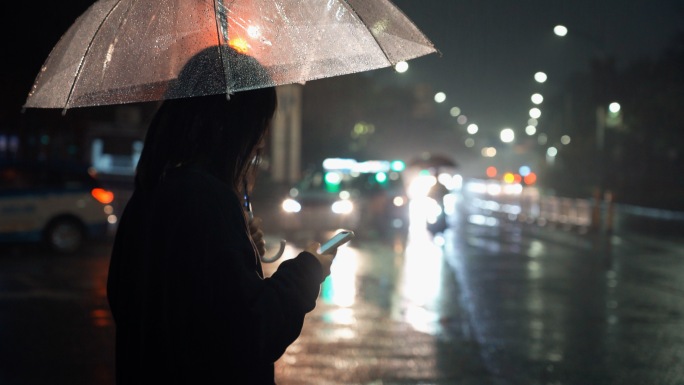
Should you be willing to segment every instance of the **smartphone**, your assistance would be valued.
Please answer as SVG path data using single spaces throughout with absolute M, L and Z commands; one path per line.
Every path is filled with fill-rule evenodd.
M 323 244 L 320 248 L 320 254 L 324 254 L 328 251 L 336 248 L 352 239 L 355 235 L 353 231 L 349 230 L 343 230 L 339 232 L 329 240 Z

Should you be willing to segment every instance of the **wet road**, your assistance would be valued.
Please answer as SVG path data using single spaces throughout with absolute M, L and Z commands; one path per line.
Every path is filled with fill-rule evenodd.
M 332 269 L 332 273 L 323 286 L 318 306 L 307 318 L 302 335 L 286 352 L 276 366 L 278 383 L 282 385 L 311 384 L 494 384 L 479 354 L 477 344 L 470 334 L 467 317 L 462 310 L 459 285 L 453 272 L 444 261 L 442 248 L 434 244 L 427 232 L 418 232 L 410 235 L 408 242 L 355 239 L 348 247 L 340 248 Z
M 83 254 L 68 257 L 51 255 L 32 247 L 1 249 L 0 254 L 0 385 L 79 384 L 113 384 L 113 328 L 106 298 L 107 244 L 91 245 Z
M 278 384 L 316 384 L 684 384 L 684 246 L 676 240 L 617 233 L 605 239 L 511 222 L 473 221 L 465 205 L 452 216 L 452 227 L 442 236 L 432 237 L 418 226 L 405 240 L 356 239 L 338 253 L 331 277 L 324 283 L 317 308 L 308 316 L 301 336 L 276 364 Z M 2 249 L 0 256 L 0 384 L 113 384 L 113 328 L 104 296 L 109 244 L 92 244 L 83 254 L 60 258 L 31 249 Z M 290 244 L 284 258 L 292 257 L 299 249 L 296 244 Z M 276 246 L 279 234 L 273 233 L 270 243 Z M 277 267 L 267 264 L 267 272 Z
M 482 355 L 489 369 L 506 383 L 518 384 L 684 384 L 684 271 L 684 248 L 682 243 L 669 240 L 659 240 L 628 233 L 596 238 L 509 223 L 491 227 L 462 225 L 447 237 L 445 252 L 462 288 L 473 331 L 481 347 Z

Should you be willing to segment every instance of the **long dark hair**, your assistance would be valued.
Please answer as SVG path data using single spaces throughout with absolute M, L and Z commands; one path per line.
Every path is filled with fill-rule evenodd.
M 277 105 L 277 98 L 274 86 L 233 93 L 232 95 L 220 94 L 165 100 L 158 109 L 148 129 L 142 153 L 136 169 L 136 188 L 144 190 L 152 190 L 159 182 L 168 168 L 186 165 L 200 167 L 230 184 L 236 192 L 240 191 L 242 184 L 255 169 L 256 160 L 260 155 L 257 146 L 267 133 Z M 186 73 L 195 76 L 202 73 L 206 76 L 209 66 L 217 65 L 215 60 L 208 62 L 204 53 L 213 53 L 217 51 L 208 49 L 197 56 L 193 62 L 188 64 Z M 207 81 L 226 81 L 220 76 L 216 79 L 203 79 L 197 84 L 200 88 Z M 183 86 L 187 87 L 187 80 L 181 75 Z M 215 73 L 222 74 L 222 70 Z

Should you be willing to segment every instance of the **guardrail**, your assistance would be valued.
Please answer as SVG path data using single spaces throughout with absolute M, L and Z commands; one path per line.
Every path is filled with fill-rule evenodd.
M 590 198 L 574 198 L 550 195 L 545 195 L 533 186 L 527 186 L 516 189 L 491 188 L 496 186 L 484 181 L 473 181 L 481 184 L 476 188 L 465 188 L 464 193 L 471 197 L 471 204 L 500 218 L 542 226 L 548 226 L 583 233 L 644 232 L 666 232 L 674 234 L 684 234 L 684 212 L 627 205 L 614 202 L 613 195 L 608 193 L 603 196 L 596 194 Z
M 615 208 L 610 195 L 607 195 L 605 200 L 594 199 L 573 198 L 542 194 L 536 187 L 528 186 L 511 189 L 500 188 L 485 181 L 470 181 L 476 183 L 485 184 L 472 188 L 466 187 L 466 193 L 474 198 L 473 204 L 500 217 L 504 217 L 510 220 L 545 226 L 552 226 L 584 233 L 601 230 L 609 232 L 613 230 L 614 214 Z
M 594 229 L 598 229 L 602 227 L 601 221 L 600 202 L 598 205 L 595 200 L 542 195 L 535 189 L 524 189 L 520 196 L 520 203 L 521 211 L 518 220 L 524 221 L 528 223 L 535 223 L 542 226 L 553 225 L 584 233 Z M 607 223 L 605 227 L 609 228 L 612 226 Z

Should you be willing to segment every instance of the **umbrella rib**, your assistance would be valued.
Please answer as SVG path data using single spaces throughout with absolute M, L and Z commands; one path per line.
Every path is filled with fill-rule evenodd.
M 380 43 L 373 32 L 368 28 L 365 29 L 368 31 L 375 41 L 377 46 L 378 46 L 387 60 L 390 64 L 391 65 L 397 64 L 393 62 L 389 57 L 383 46 Z M 342 0 L 346 5 L 347 3 L 347 8 L 351 10 L 351 12 L 355 15 L 357 19 L 361 21 L 363 25 L 367 25 L 364 20 L 349 2 L 348 0 Z
M 229 99 L 231 94 L 227 91 L 233 87 L 229 82 L 229 70 L 230 62 L 226 58 L 223 52 L 222 47 L 229 41 L 228 30 L 228 20 L 226 8 L 222 0 L 214 0 L 214 14 L 216 15 L 215 20 L 217 32 L 217 52 L 221 61 L 224 74 L 224 78 L 226 83 L 226 94 Z
M 86 49 L 79 63 L 79 65 L 75 75 L 64 106 L 63 115 L 66 111 L 73 94 L 77 81 L 82 71 L 85 58 L 90 50 L 93 44 L 93 42 L 99 33 L 104 23 L 108 20 L 114 9 L 118 7 L 122 0 L 118 0 L 115 5 L 110 8 L 106 16 L 102 20 L 97 29 L 90 40 Z M 136 1 L 132 2 L 135 3 Z
M 109 105 L 196 96 L 207 93 L 226 93 L 228 97 L 243 90 L 291 84 L 381 68 L 435 51 L 434 46 L 406 16 L 388 0 L 330 0 L 313 9 L 296 0 L 152 0 L 98 0 L 76 20 L 58 42 L 41 68 L 25 103 L 27 107 L 63 109 L 63 114 L 73 107 Z M 195 56 L 201 65 L 211 66 L 211 78 L 201 78 L 209 72 L 198 71 L 196 81 L 208 81 L 180 90 L 178 72 Z M 262 18 L 256 36 L 251 32 L 252 17 Z M 322 12 L 316 19 L 306 23 L 306 16 L 311 12 Z M 243 65 L 254 66 L 258 73 L 243 71 Z M 248 34 L 249 40 L 233 40 L 244 33 Z M 256 49 L 251 52 L 243 52 L 242 48 Z

